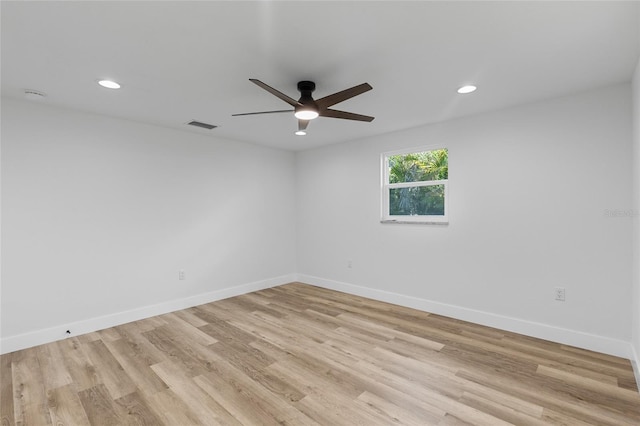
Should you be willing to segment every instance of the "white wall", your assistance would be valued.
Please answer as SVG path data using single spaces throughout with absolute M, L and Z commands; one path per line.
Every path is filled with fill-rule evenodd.
M 631 89 L 629 83 L 572 96 L 299 153 L 296 160 L 298 217 L 297 225 L 298 271 L 303 281 L 424 308 L 440 313 L 628 357 L 631 334 L 631 218 L 606 216 L 606 211 L 622 211 L 631 204 Z M 450 225 L 379 224 L 380 198 L 380 152 L 424 145 L 450 148 Z M 555 286 L 566 287 L 566 303 L 554 301 Z M 350 258 L 353 266 L 346 268 Z
M 294 157 L 292 153 L 95 115 L 56 108 L 34 103 L 2 99 L 2 331 L 3 353 L 31 343 L 63 337 L 63 327 L 98 328 L 117 322 L 203 302 L 210 298 L 234 294 L 233 287 L 242 286 L 235 293 L 290 281 L 295 271 Z M 186 270 L 186 281 L 178 281 L 178 269 Z
M 633 76 L 633 153 L 632 157 L 633 165 L 633 185 L 632 189 L 633 197 L 632 212 L 634 213 L 633 218 L 633 259 L 632 263 L 633 269 L 633 292 L 632 323 L 633 333 L 632 342 L 634 349 L 634 355 L 636 378 L 640 388 L 640 59 Z
M 640 341 L 638 255 L 632 261 L 631 244 L 638 250 L 638 217 L 607 217 L 604 211 L 638 209 L 638 198 L 632 203 L 631 122 L 635 123 L 635 165 L 639 164 L 638 112 L 638 70 L 633 90 L 636 110 L 631 118 L 631 85 L 621 85 L 563 98 L 295 154 L 111 118 L 12 100 L 2 101 L 2 246 L 1 353 L 63 336 L 64 328 L 73 327 L 74 334 L 287 281 L 298 271 L 302 281 L 332 287 L 524 333 L 623 356 L 632 338 L 637 353 Z M 447 146 L 450 151 L 451 224 L 445 226 L 379 224 L 379 153 L 420 145 Z M 552 300 L 555 285 L 567 288 L 567 302 Z M 176 280 L 179 268 L 186 269 L 187 281 Z

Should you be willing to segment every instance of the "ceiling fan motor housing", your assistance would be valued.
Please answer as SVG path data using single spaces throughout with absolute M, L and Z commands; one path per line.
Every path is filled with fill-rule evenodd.
M 301 94 L 301 98 L 300 96 L 299 102 L 305 105 L 311 105 L 315 107 L 315 103 L 312 97 L 312 93 L 315 89 L 315 83 L 311 81 L 301 81 L 297 83 L 298 90 Z
M 319 111 L 318 107 L 312 96 L 312 93 L 315 89 L 315 83 L 311 81 L 300 81 L 297 85 L 298 90 L 302 94 L 298 102 L 303 105 L 295 107 L 295 112 L 298 113 L 302 111 L 311 111 L 317 114 Z M 314 116 L 309 118 L 315 118 Z
M 304 94 L 304 92 L 308 92 L 309 94 L 315 90 L 316 86 L 314 82 L 310 81 L 301 81 L 297 83 L 298 92 L 299 91 Z

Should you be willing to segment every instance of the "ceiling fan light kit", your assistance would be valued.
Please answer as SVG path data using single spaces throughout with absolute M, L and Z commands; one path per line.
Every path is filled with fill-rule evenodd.
M 301 120 L 311 120 L 316 118 L 320 115 L 319 114 L 316 110 L 309 108 L 299 108 L 295 110 L 294 116 L 297 118 Z
M 316 86 L 314 82 L 310 81 L 301 81 L 297 83 L 297 88 L 301 95 L 297 101 L 272 87 L 256 79 L 249 79 L 250 81 L 292 106 L 294 110 L 281 110 L 258 112 L 235 114 L 233 116 L 253 115 L 260 114 L 294 112 L 294 116 L 298 119 L 298 131 L 294 134 L 299 135 L 306 135 L 306 129 L 310 120 L 312 120 L 320 116 L 325 117 L 369 122 L 373 121 L 374 117 L 337 110 L 328 108 L 336 104 L 371 90 L 372 86 L 367 83 L 364 83 L 327 96 L 317 100 L 313 99 L 312 94 Z

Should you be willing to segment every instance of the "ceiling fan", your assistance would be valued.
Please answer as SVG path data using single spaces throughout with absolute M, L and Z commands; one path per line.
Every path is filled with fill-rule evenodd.
M 295 109 L 234 114 L 231 116 L 238 116 L 262 114 L 293 112 L 298 121 L 298 130 L 296 134 L 301 135 L 305 135 L 309 121 L 318 117 L 318 116 L 351 120 L 370 122 L 375 118 L 373 117 L 328 108 L 334 105 L 373 89 L 371 85 L 364 83 L 327 96 L 317 100 L 313 100 L 312 93 L 315 89 L 315 83 L 311 81 L 298 81 L 297 88 L 301 95 L 298 101 L 292 98 L 257 79 L 249 79 L 250 81 L 284 101 Z

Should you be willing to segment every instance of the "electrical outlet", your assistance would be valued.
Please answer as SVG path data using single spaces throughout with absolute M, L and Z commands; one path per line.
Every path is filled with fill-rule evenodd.
M 353 260 L 349 259 L 347 261 L 347 268 L 351 269 L 352 267 L 352 261 Z
M 179 280 L 184 280 L 186 279 L 186 275 L 184 269 L 180 269 L 179 272 L 178 277 L 179 275 Z
M 558 301 L 565 301 L 565 288 L 563 287 L 556 287 L 555 290 L 555 300 Z

